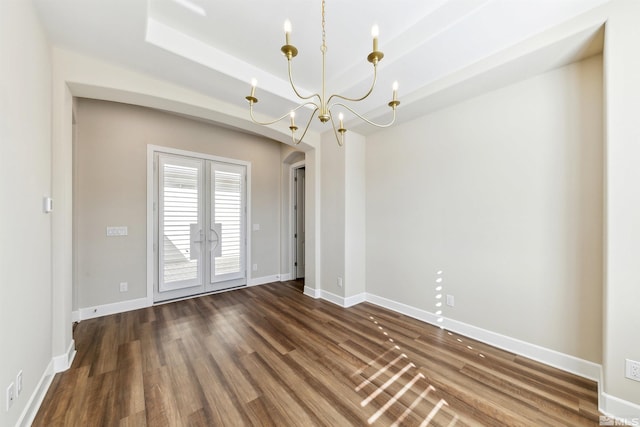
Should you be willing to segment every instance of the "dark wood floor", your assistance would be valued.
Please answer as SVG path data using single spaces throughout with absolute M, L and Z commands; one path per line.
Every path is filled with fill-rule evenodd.
M 33 425 L 37 426 L 232 426 L 253 425 L 298 426 L 400 425 L 567 426 L 598 425 L 597 396 L 595 383 L 469 339 L 367 303 L 346 309 L 304 296 L 300 282 L 268 284 L 80 322 L 75 331 L 77 355 L 70 370 L 56 375 Z

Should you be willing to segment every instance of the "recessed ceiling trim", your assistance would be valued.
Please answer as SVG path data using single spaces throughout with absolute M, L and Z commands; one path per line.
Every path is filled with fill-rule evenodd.
M 241 81 L 249 83 L 252 78 L 256 78 L 260 83 L 260 89 L 295 103 L 299 101 L 291 91 L 289 82 L 273 75 L 251 64 L 241 60 L 198 39 L 185 34 L 154 18 L 148 16 L 145 37 L 145 41 L 167 51 Z M 302 92 L 311 92 L 301 87 Z
M 201 6 L 189 0 L 173 0 L 174 2 L 187 9 L 201 16 L 206 16 L 207 14 L 205 9 Z
M 589 16 L 581 16 L 486 58 L 441 79 L 432 82 L 406 95 L 400 122 L 406 122 L 465 100 L 574 62 L 582 60 L 602 52 L 605 19 L 597 13 Z M 366 135 L 373 133 L 367 127 L 357 125 L 352 128 L 357 132 Z M 384 109 L 378 108 L 372 112 L 374 117 L 384 114 Z

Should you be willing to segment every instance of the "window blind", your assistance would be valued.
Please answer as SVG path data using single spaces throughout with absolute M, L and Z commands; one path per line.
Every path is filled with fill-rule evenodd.
M 164 163 L 163 174 L 163 191 L 162 222 L 164 274 L 164 282 L 167 283 L 197 279 L 198 275 L 198 260 L 190 255 L 191 237 L 190 224 L 198 224 L 198 197 L 198 168 Z
M 214 205 L 215 218 L 213 222 L 221 224 L 221 256 L 215 258 L 215 276 L 240 272 L 242 267 L 241 257 L 242 219 L 242 175 L 239 173 L 216 170 L 214 176 Z

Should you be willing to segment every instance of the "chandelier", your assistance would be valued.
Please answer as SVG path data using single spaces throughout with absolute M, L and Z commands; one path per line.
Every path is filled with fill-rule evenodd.
M 303 102 L 289 112 L 273 121 L 262 122 L 255 119 L 253 107 L 259 101 L 255 95 L 257 83 L 256 79 L 252 79 L 250 95 L 245 97 L 249 104 L 250 115 L 253 122 L 260 125 L 270 125 L 289 117 L 290 121 L 290 129 L 293 143 L 298 144 L 302 141 L 316 113 L 322 123 L 330 122 L 338 144 L 342 146 L 344 142 L 344 136 L 347 131 L 343 124 L 344 116 L 340 111 L 338 115 L 338 127 L 336 127 L 333 112 L 334 107 L 341 107 L 355 115 L 368 124 L 382 128 L 391 126 L 396 121 L 396 109 L 400 102 L 397 98 L 398 83 L 394 81 L 392 89 L 392 99 L 388 104 L 393 113 L 391 121 L 385 124 L 376 123 L 368 119 L 340 101 L 357 102 L 364 100 L 372 93 L 376 83 L 377 75 L 377 66 L 384 56 L 382 52 L 378 50 L 378 29 L 377 25 L 372 26 L 373 49 L 366 59 L 373 65 L 373 79 L 370 87 L 364 95 L 358 98 L 351 98 L 338 94 L 332 94 L 327 99 L 326 94 L 325 65 L 327 48 L 325 26 L 325 0 L 322 0 L 322 79 L 321 92 L 306 96 L 301 95 L 293 82 L 292 73 L 292 60 L 298 53 L 297 48 L 291 44 L 291 24 L 287 19 L 284 26 L 286 44 L 281 47 L 281 51 L 287 59 L 288 65 L 288 78 L 294 93 Z M 297 140 L 296 135 L 297 127 L 295 121 L 296 110 L 304 107 L 310 107 L 314 109 L 307 122 L 301 137 Z

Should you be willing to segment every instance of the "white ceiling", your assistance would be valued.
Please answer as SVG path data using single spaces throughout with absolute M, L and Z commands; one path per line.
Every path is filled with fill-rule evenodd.
M 256 112 L 262 117 L 277 117 L 295 106 L 296 99 L 287 81 L 286 60 L 279 51 L 284 42 L 283 21 L 288 18 L 292 23 L 291 42 L 301 51 L 293 61 L 293 76 L 301 91 L 307 93 L 319 92 L 321 83 L 321 0 L 34 0 L 50 39 L 56 45 L 175 83 L 234 105 L 245 106 L 251 78 L 258 79 Z M 326 11 L 327 65 L 327 92 L 356 96 L 366 91 L 372 76 L 372 66 L 365 60 L 372 47 L 370 28 L 374 23 L 380 26 L 380 49 L 386 54 L 378 69 L 378 82 L 372 97 L 356 106 L 358 111 L 383 120 L 393 81 L 399 80 L 400 118 L 406 120 L 446 103 L 429 89 L 468 68 L 511 48 L 608 1 L 599 0 L 327 0 Z M 601 43 L 593 44 L 594 34 L 590 31 L 567 38 L 562 46 L 547 50 L 532 62 L 499 67 L 500 83 L 483 83 L 484 91 L 574 59 L 577 51 L 583 56 L 601 50 Z M 469 91 L 456 91 L 453 101 L 477 94 L 477 87 Z M 366 128 L 358 127 L 358 132 L 367 133 Z

